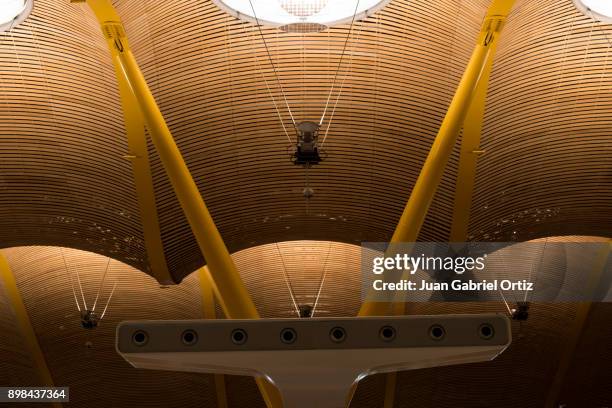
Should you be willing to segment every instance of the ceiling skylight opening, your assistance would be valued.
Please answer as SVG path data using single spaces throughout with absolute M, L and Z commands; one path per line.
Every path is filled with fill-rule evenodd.
M 586 15 L 595 19 L 599 21 L 608 23 L 612 23 L 612 0 L 574 0 L 574 2 L 579 10 L 580 10 Z
M 213 0 L 221 9 L 242 20 L 280 28 L 282 30 L 290 32 L 314 32 L 324 30 L 331 26 L 341 24 L 350 23 L 354 17 L 355 21 L 368 17 L 386 5 L 391 0 Z
M 16 26 L 28 17 L 33 6 L 33 0 L 2 0 L 0 3 L 0 32 L 7 31 Z

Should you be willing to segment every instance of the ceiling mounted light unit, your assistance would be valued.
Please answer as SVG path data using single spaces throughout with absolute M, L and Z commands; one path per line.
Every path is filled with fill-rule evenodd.
M 612 0 L 574 0 L 576 7 L 586 15 L 595 19 L 599 21 L 608 23 L 612 23 Z
M 321 31 L 331 26 L 351 22 L 354 15 L 356 20 L 362 19 L 371 15 L 386 5 L 391 0 L 213 0 L 219 7 L 237 18 L 254 23 L 278 27 L 284 31 L 293 32 L 312 32 Z
M 20 23 L 27 18 L 31 11 L 33 6 L 33 0 L 1 0 L 0 15 L 0 32 L 7 31 L 18 25 Z

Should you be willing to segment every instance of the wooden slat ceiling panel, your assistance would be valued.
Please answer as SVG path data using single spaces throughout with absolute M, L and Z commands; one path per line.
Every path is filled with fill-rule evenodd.
M 83 306 L 76 279 L 78 271 L 87 304 L 91 310 L 108 261 L 106 257 L 73 249 L 52 247 L 22 247 L 2 250 L 12 269 L 43 352 L 56 385 L 71 385 L 71 405 L 92 407 L 181 407 L 192 406 L 195 400 L 202 406 L 213 407 L 215 395 L 212 378 L 205 375 L 138 370 L 133 368 L 116 353 L 114 340 L 116 325 L 122 320 L 171 319 L 194 319 L 202 316 L 197 274 L 192 275 L 179 286 L 161 289 L 155 280 L 127 265 L 116 261 L 111 261 L 96 310 L 102 312 L 113 284 L 118 283 L 106 315 L 98 328 L 91 330 L 82 329 L 70 282 L 70 275 L 64 264 L 64 257 L 72 275 L 81 306 Z M 20 354 L 21 348 L 10 341 L 2 341 L 2 347 L 14 345 L 15 354 L 3 354 L 1 376 L 7 375 L 6 365 L 15 366 L 29 360 L 27 355 Z M 0 323 L 10 319 L 10 306 L 0 300 Z M 18 385 L 33 384 L 35 376 L 29 375 Z M 12 384 L 12 379 L 2 384 Z
M 523 240 L 555 231 L 610 235 L 612 228 L 612 112 L 612 72 L 610 65 L 612 32 L 609 25 L 597 23 L 578 12 L 571 1 L 538 2 L 523 0 L 517 3 L 513 18 L 509 19 L 502 38 L 491 80 L 482 144 L 486 152 L 479 164 L 470 230 L 472 239 L 496 240 L 513 239 Z
M 279 106 L 286 126 L 290 129 L 290 119 L 262 41 L 256 28 L 224 14 L 210 1 L 165 2 L 163 7 L 153 7 L 150 1 L 117 2 L 132 42 L 149 44 L 135 51 L 154 93 L 230 249 L 235 250 L 266 243 L 293 239 L 329 239 L 347 242 L 388 239 L 467 60 L 485 8 L 482 1 L 454 2 L 395 1 L 373 18 L 355 24 L 340 71 L 336 92 L 348 72 L 325 146 L 329 156 L 325 162 L 309 172 L 309 184 L 316 192 L 308 207 L 301 193 L 306 181 L 303 169 L 292 166 L 287 155 L 287 141 L 268 93 L 269 86 Z M 265 38 L 296 121 L 320 119 L 349 26 L 342 26 L 317 34 L 285 34 L 264 27 Z M 175 276 L 185 276 L 203 262 L 156 156 L 151 148 L 164 241 L 170 266 Z M 429 240 L 448 234 L 453 177 L 446 177 L 424 234 Z M 448 168 L 456 168 L 456 156 Z
M 89 12 L 66 1 L 38 0 L 30 17 L 23 24 L 0 36 L 0 247 L 37 243 L 65 245 L 111 255 L 144 270 L 148 267 L 142 240 L 142 235 L 129 162 L 121 158 L 127 151 L 121 114 L 112 66 L 100 29 Z
M 162 3 L 149 0 L 116 0 L 136 55 L 230 251 L 286 240 L 314 239 L 353 242 L 389 239 L 468 59 L 488 2 L 484 0 L 395 0 L 375 16 L 355 24 L 340 71 L 335 94 L 346 77 L 325 145 L 327 160 L 309 172 L 309 184 L 315 192 L 308 205 L 302 195 L 306 173 L 288 162 L 287 141 L 268 92 L 268 86 L 279 104 L 284 124 L 290 129 L 289 117 L 257 29 L 223 13 L 209 0 L 170 0 Z M 114 74 L 100 29 L 86 6 L 58 0 L 38 0 L 33 14 L 23 25 L 0 37 L 0 191 L 0 247 L 29 244 L 61 244 L 111 255 L 147 272 L 148 268 L 129 162 L 121 158 L 127 151 Z M 611 76 L 608 64 L 610 29 L 579 14 L 569 0 L 544 4 L 531 0 L 519 0 L 503 34 L 492 78 L 481 146 L 488 151 L 480 160 L 469 238 L 491 240 L 522 239 L 553 234 L 611 235 Z M 348 30 L 346 25 L 315 34 L 288 34 L 265 28 L 264 34 L 290 105 L 297 120 L 317 120 L 322 113 Z M 164 244 L 170 270 L 178 281 L 204 263 L 153 147 L 149 145 Z M 424 240 L 445 240 L 448 236 L 458 155 L 456 148 L 420 237 Z
M 117 282 L 117 287 L 105 318 L 96 330 L 85 330 L 81 327 L 61 249 L 50 247 L 22 247 L 2 250 L 10 263 L 55 382 L 72 386 L 71 400 L 76 406 L 99 407 L 126 407 L 131 406 L 174 407 L 193 406 L 214 407 L 214 386 L 207 375 L 137 370 L 125 363 L 114 349 L 114 328 L 119 321 L 144 319 L 193 319 L 202 316 L 198 273 L 190 274 L 180 285 L 162 289 L 151 277 L 117 261 L 111 262 L 99 304 L 104 305 L 113 282 Z M 513 322 L 513 344 L 500 357 L 491 362 L 402 372 L 399 376 L 395 407 L 517 407 L 542 407 L 575 317 L 575 304 L 533 304 L 527 322 Z M 337 242 L 295 241 L 254 247 L 232 254 L 259 312 L 265 317 L 295 317 L 291 293 L 298 304 L 312 304 L 316 298 L 324 270 L 326 274 L 314 316 L 353 316 L 360 305 L 360 247 Z M 612 334 L 609 325 L 610 307 L 595 304 L 565 382 L 561 400 L 586 406 L 605 405 L 610 396 L 605 374 L 609 371 L 610 351 L 606 341 Z M 95 254 L 64 248 L 63 252 L 74 279 L 77 270 L 90 308 L 102 278 L 108 258 Z M 428 302 L 408 305 L 408 313 L 421 314 L 506 312 L 502 302 L 475 303 Z M 9 368 L 27 384 L 33 374 L 29 369 L 28 357 L 18 342 L 7 339 L 0 344 L 9 352 L 0 362 L 0 379 L 5 378 Z M 228 396 L 231 407 L 265 407 L 251 378 L 228 377 Z M 384 387 L 384 376 L 374 376 L 360 383 L 352 408 L 381 406 Z M 15 334 L 9 305 L 0 298 L 0 326 Z M 603 238 L 570 236 L 550 238 L 550 242 L 595 242 Z

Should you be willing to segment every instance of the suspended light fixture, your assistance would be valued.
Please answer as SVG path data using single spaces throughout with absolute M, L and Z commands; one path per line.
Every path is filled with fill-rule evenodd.
M 213 0 L 219 7 L 237 18 L 247 21 L 276 27 L 289 32 L 310 32 L 321 31 L 331 26 L 344 23 L 350 23 L 355 15 L 356 20 L 362 19 L 372 14 L 386 5 L 391 0 Z
M 0 32 L 10 30 L 27 18 L 31 11 L 33 6 L 33 0 L 2 0 L 0 3 Z
M 612 0 L 574 0 L 576 7 L 588 16 L 602 22 L 612 23 Z

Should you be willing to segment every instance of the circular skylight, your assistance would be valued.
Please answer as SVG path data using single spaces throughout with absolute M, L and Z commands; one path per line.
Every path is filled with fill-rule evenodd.
M 220 8 L 240 19 L 255 23 L 258 19 L 260 24 L 279 27 L 286 31 L 296 31 L 300 32 L 319 31 L 333 25 L 351 22 L 355 13 L 355 20 L 363 19 L 380 9 L 391 0 L 213 0 Z
M 588 16 L 600 21 L 605 22 L 612 23 L 612 0 L 574 0 L 575 4 L 582 12 Z
M 0 0 L 0 31 L 8 31 L 27 18 L 33 6 L 33 0 Z

